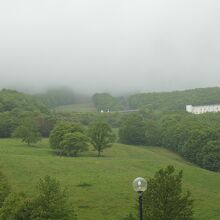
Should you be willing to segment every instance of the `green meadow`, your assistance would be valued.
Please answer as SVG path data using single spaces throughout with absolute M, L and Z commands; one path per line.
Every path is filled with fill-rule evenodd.
M 57 112 L 71 113 L 72 112 L 95 112 L 97 111 L 93 103 L 80 103 L 78 104 L 64 105 L 56 107 L 55 110 Z
M 152 177 L 157 170 L 171 164 L 175 166 L 177 170 L 183 169 L 183 178 L 184 190 L 189 189 L 192 193 L 195 202 L 194 206 L 196 220 L 220 220 L 220 174 L 208 171 L 197 167 L 185 161 L 175 154 L 162 148 L 152 147 L 141 147 L 116 144 L 111 148 L 107 149 L 101 158 L 96 157 L 96 152 L 92 151 L 87 152 L 75 158 L 60 157 L 53 154 L 52 150 L 49 148 L 48 139 L 44 139 L 42 142 L 35 146 L 29 147 L 15 139 L 0 139 L 0 168 L 7 177 L 12 189 L 17 192 L 22 191 L 26 193 L 30 196 L 36 194 L 36 188 L 39 178 L 49 175 L 57 178 L 64 187 L 68 187 L 70 198 L 76 210 L 79 220 L 119 220 L 130 212 L 134 213 L 137 200 L 137 195 L 133 190 L 131 184 L 134 178 L 138 176 L 142 176 L 147 178 Z

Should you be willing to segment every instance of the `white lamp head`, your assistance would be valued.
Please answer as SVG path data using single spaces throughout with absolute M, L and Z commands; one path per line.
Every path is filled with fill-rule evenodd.
M 133 184 L 132 184 L 135 191 L 138 192 L 144 192 L 147 188 L 147 182 L 144 178 L 140 177 L 137 177 L 133 182 Z

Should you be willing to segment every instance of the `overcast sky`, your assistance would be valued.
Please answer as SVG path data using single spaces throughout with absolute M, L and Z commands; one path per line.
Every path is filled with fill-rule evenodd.
M 76 0 L 0 0 L 0 87 L 23 87 L 35 90 L 53 86 L 67 86 L 77 90 L 83 90 L 89 92 L 99 92 L 103 91 L 120 92 L 143 91 L 161 91 L 213 86 L 220 86 L 220 0 L 214 0 Z

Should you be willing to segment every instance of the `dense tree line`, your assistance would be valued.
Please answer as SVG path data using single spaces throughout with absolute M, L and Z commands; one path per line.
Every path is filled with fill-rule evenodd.
M 72 90 L 64 88 L 59 88 L 55 89 L 52 89 L 48 90 L 44 93 L 38 94 L 34 96 L 43 103 L 50 108 L 53 108 L 57 106 L 72 104 L 74 103 L 76 98 L 74 93 Z
M 219 104 L 220 102 L 220 87 L 213 87 L 211 88 L 203 88 L 188 90 L 181 91 L 163 92 L 141 93 L 131 95 L 127 97 L 114 97 L 108 93 L 97 93 L 93 95 L 92 99 L 94 104 L 98 111 L 106 111 L 110 110 L 110 111 L 126 109 L 137 109 L 146 108 L 154 110 L 164 111 L 168 111 L 185 110 L 185 106 L 188 104 L 196 105 L 200 105 Z
M 145 144 L 145 139 L 146 141 L 145 134 L 145 122 L 143 118 L 140 114 L 132 114 L 124 117 L 120 127 L 119 134 L 120 139 L 123 143 L 130 144 Z
M 55 116 L 52 115 L 49 110 L 44 104 L 34 97 L 30 95 L 24 94 L 16 91 L 3 89 L 0 93 L 0 137 L 11 137 L 13 133 L 16 129 L 24 124 L 24 121 L 31 120 L 33 127 L 37 127 L 39 132 L 40 132 L 41 136 L 46 137 L 48 136 L 50 131 L 53 127 L 55 123 Z
M 54 108 L 59 106 L 66 105 L 74 104 L 79 103 L 86 103 L 91 102 L 91 96 L 75 92 L 71 89 L 62 87 L 58 87 L 58 88 L 49 89 L 43 93 L 41 93 L 34 95 L 34 97 L 45 105 L 50 108 Z
M 48 109 L 43 103 L 38 100 L 33 96 L 18 92 L 13 90 L 3 89 L 4 90 L 0 91 L 0 112 L 19 112 L 24 111 L 22 112 L 28 111 L 46 113 L 48 113 L 49 110 Z
M 56 113 L 56 118 L 58 122 L 67 122 L 80 123 L 85 126 L 87 126 L 91 124 L 92 123 L 99 121 L 104 121 L 110 125 L 114 128 L 118 128 L 120 126 L 121 120 L 124 114 L 123 113 L 113 112 L 108 113 L 104 112 L 105 113 L 95 112 L 58 112 L 60 113 Z
M 220 171 L 220 129 L 219 125 L 220 121 L 220 113 L 209 113 L 201 115 L 195 115 L 181 112 L 171 113 L 164 113 L 156 114 L 154 113 L 144 114 L 140 113 L 136 114 L 127 115 L 125 119 L 123 120 L 119 130 L 119 135 L 121 142 L 129 144 L 135 144 L 157 146 L 165 147 L 180 154 L 182 156 L 188 160 L 204 168 L 215 171 Z
M 216 104 L 220 104 L 220 88 L 216 87 L 212 88 L 205 88 L 189 90 L 182 91 L 166 92 L 145 93 L 141 93 L 132 95 L 128 98 L 128 101 L 130 108 L 150 108 L 156 110 L 168 111 L 185 110 L 185 106 L 188 104 L 197 105 Z

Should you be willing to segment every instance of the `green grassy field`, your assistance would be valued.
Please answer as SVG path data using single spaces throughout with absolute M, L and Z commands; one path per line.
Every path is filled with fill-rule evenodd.
M 35 194 L 38 180 L 48 174 L 60 180 L 63 186 L 68 186 L 69 190 L 69 194 L 78 214 L 78 220 L 119 220 L 123 216 L 134 210 L 137 196 L 133 190 L 131 184 L 132 180 L 139 175 L 147 178 L 152 177 L 157 170 L 171 164 L 175 166 L 178 170 L 183 169 L 184 173 L 184 188 L 191 191 L 195 200 L 195 215 L 198 220 L 220 220 L 220 174 L 208 171 L 191 165 L 183 160 L 175 154 L 161 148 L 149 147 L 140 147 L 117 144 L 105 151 L 103 157 L 99 158 L 96 157 L 96 152 L 88 152 L 80 157 L 72 158 L 59 157 L 54 155 L 48 145 L 48 140 L 45 139 L 35 147 L 28 147 L 17 140 L 9 139 L 0 139 L 0 168 L 7 177 L 14 191 L 23 191 L 30 195 Z
M 94 103 L 83 103 L 79 104 L 65 105 L 56 107 L 55 110 L 57 112 L 93 112 L 97 111 L 93 104 Z

